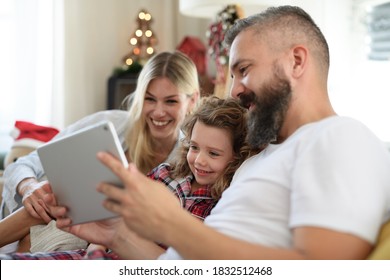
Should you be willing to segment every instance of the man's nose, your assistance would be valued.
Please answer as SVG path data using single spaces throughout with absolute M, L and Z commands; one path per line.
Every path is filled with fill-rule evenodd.
M 232 80 L 230 90 L 230 96 L 235 99 L 239 99 L 239 97 L 244 91 L 245 93 L 245 87 L 241 82 L 240 80 L 236 78 L 232 78 Z

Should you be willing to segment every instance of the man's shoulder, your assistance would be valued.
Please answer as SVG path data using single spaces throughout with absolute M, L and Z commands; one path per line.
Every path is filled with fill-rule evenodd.
M 344 116 L 338 116 L 334 116 L 328 117 L 319 121 L 310 123 L 303 126 L 296 131 L 295 136 L 301 137 L 303 138 L 308 135 L 317 139 L 325 136 L 326 134 L 328 138 L 333 136 L 337 138 L 347 136 L 353 136 L 357 134 L 370 135 L 375 137 L 373 132 L 362 122 L 353 118 Z

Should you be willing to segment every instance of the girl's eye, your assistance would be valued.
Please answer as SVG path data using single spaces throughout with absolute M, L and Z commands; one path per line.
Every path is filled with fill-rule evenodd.
M 211 156 L 216 157 L 220 155 L 220 154 L 216 152 L 211 151 L 209 152 Z
M 190 145 L 190 150 L 194 150 L 194 151 L 198 150 L 198 147 L 194 145 Z

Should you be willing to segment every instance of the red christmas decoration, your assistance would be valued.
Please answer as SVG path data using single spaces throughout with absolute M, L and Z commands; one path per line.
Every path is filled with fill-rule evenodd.
M 178 46 L 176 49 L 182 52 L 190 57 L 195 64 L 199 75 L 205 75 L 206 73 L 206 51 L 207 51 L 206 47 L 202 42 L 201 40 L 195 37 L 190 36 L 186 36 Z

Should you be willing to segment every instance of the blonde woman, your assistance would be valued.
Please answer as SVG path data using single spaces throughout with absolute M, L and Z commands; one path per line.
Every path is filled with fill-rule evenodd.
M 85 127 L 103 120 L 108 120 L 113 123 L 128 159 L 137 164 L 142 172 L 146 173 L 159 164 L 167 160 L 177 144 L 180 137 L 180 127 L 186 115 L 193 111 L 199 101 L 199 88 L 198 77 L 195 64 L 185 55 L 179 52 L 163 52 L 152 57 L 143 68 L 139 75 L 136 90 L 131 95 L 131 100 L 128 111 L 114 110 L 99 112 L 86 117 L 71 125 L 58 134 L 55 139 L 66 136 Z M 29 155 L 19 159 L 5 169 L 2 213 L 6 206 L 11 213 L 22 207 L 29 213 L 32 218 L 40 220 L 54 231 L 56 230 L 54 222 L 47 211 L 47 207 L 43 201 L 43 197 L 50 191 L 49 182 L 43 180 L 45 175 L 36 151 Z M 60 243 L 34 246 L 34 236 L 39 236 L 40 241 L 42 236 L 46 236 L 46 226 L 33 226 L 31 230 L 32 247 L 39 251 L 46 250 L 56 250 L 77 248 L 85 246 L 84 242 L 71 245 L 62 248 Z M 29 242 L 20 242 L 19 251 L 28 251 L 30 246 Z M 28 229 L 30 223 L 26 222 L 26 226 Z M 60 230 L 59 234 L 64 234 Z

